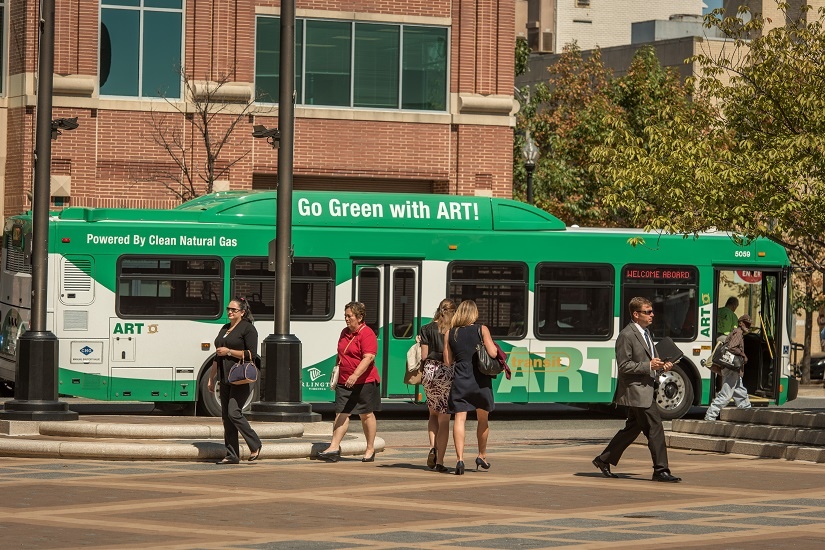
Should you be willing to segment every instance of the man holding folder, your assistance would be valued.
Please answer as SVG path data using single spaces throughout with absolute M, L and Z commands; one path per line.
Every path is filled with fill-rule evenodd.
M 591 462 L 607 477 L 616 478 L 609 467 L 617 465 L 623 453 L 630 444 L 634 442 L 640 433 L 644 433 L 647 438 L 654 469 L 652 480 L 662 482 L 678 482 L 682 479 L 674 476 L 669 471 L 667 451 L 661 419 L 654 399 L 655 391 L 654 383 L 660 371 L 667 372 L 673 368 L 673 364 L 658 357 L 648 328 L 652 323 L 654 314 L 651 301 L 643 297 L 634 297 L 629 304 L 631 322 L 620 332 L 615 345 L 618 373 L 618 380 L 614 400 L 615 404 L 626 406 L 628 417 L 625 426 L 613 438 L 601 454 Z

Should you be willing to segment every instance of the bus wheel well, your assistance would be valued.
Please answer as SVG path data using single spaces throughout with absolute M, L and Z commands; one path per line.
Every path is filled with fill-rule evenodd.
M 697 367 L 690 359 L 683 357 L 678 363 L 688 376 L 693 387 L 693 402 L 692 404 L 697 406 L 701 404 L 701 399 L 702 391 L 701 380 L 702 380 Z

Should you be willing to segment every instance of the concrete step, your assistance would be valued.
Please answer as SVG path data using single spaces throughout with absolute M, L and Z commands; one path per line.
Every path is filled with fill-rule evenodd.
M 742 439 L 735 439 L 674 432 L 666 432 L 665 436 L 668 447 L 679 449 L 735 454 L 767 458 L 782 458 L 788 460 L 803 460 L 821 463 L 825 462 L 825 447 L 809 447 L 802 445 L 775 443 Z
M 672 421 L 672 431 L 678 433 L 709 436 L 713 437 L 739 439 L 810 446 L 825 446 L 825 430 L 761 424 L 754 424 L 725 421 L 713 421 L 680 419 Z
M 721 410 L 720 419 L 724 421 L 777 426 L 788 426 L 804 428 L 814 428 L 825 429 L 825 413 L 788 409 L 771 408 L 767 409 L 740 409 L 728 407 Z

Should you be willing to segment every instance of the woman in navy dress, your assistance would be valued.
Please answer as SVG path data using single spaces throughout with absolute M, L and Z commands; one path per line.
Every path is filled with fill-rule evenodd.
M 483 374 L 474 366 L 473 358 L 478 343 L 483 341 L 486 352 L 495 358 L 497 349 L 492 339 L 488 328 L 481 324 L 475 324 L 478 317 L 478 309 L 476 303 L 469 299 L 460 303 L 452 320 L 452 329 L 445 335 L 444 360 L 446 364 L 454 364 L 454 378 L 448 402 L 450 411 L 454 413 L 453 437 L 457 456 L 456 475 L 464 474 L 464 449 L 466 413 L 475 409 L 477 418 L 478 455 L 475 462 L 477 468 L 489 469 L 490 465 L 486 458 L 487 444 L 489 433 L 488 415 L 494 408 L 492 385 L 493 378 Z

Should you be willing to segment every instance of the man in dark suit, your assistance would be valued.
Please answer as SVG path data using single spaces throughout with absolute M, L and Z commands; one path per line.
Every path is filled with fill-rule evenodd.
M 609 467 L 617 465 L 624 451 L 643 432 L 647 438 L 654 469 L 652 480 L 663 482 L 678 482 L 682 479 L 671 475 L 668 465 L 667 451 L 661 419 L 654 398 L 655 391 L 654 384 L 658 371 L 670 371 L 673 365 L 658 358 L 648 328 L 653 320 L 652 302 L 644 297 L 635 297 L 630 302 L 629 307 L 632 321 L 620 332 L 615 345 L 618 373 L 618 379 L 614 402 L 627 407 L 628 417 L 624 428 L 617 432 L 603 452 L 592 461 L 605 477 L 616 478 Z

